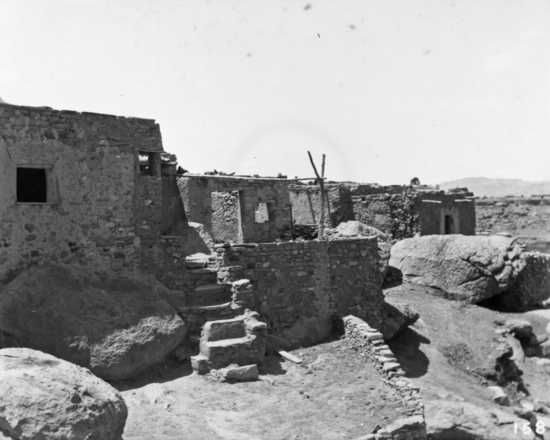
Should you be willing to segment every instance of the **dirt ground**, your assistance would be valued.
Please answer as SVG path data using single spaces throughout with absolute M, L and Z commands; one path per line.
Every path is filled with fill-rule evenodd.
M 330 440 L 353 439 L 370 433 L 377 424 L 381 427 L 404 415 L 401 401 L 393 389 L 380 381 L 381 377 L 377 369 L 343 340 L 338 340 L 291 352 L 303 360 L 303 364 L 295 364 L 273 356 L 267 358 L 267 374 L 261 375 L 259 381 L 240 383 L 224 383 L 212 378 L 192 375 L 188 363 L 178 367 L 173 365 L 146 385 L 139 383 L 118 385 L 129 407 L 129 416 L 124 435 L 124 440 L 182 440 L 315 439 Z M 144 383 L 153 378 L 143 378 Z
M 355 439 L 369 433 L 378 425 L 382 427 L 403 416 L 403 408 L 393 389 L 381 382 L 377 369 L 343 340 L 336 340 L 291 352 L 303 359 L 303 364 L 295 364 L 273 356 L 267 358 L 267 374 L 261 375 L 259 381 L 244 383 L 223 383 L 213 378 L 192 375 L 189 364 L 174 364 L 159 368 L 137 382 L 114 385 L 121 390 L 129 408 L 129 416 L 124 435 L 124 440 L 203 440 Z M 487 386 L 500 383 L 512 398 L 513 405 L 525 399 L 550 405 L 550 367 L 537 364 L 536 358 L 526 358 L 518 362 L 519 370 L 507 367 L 503 338 L 497 331 L 507 317 L 525 319 L 527 314 L 505 314 L 440 298 L 437 292 L 427 287 L 406 283 L 384 291 L 387 296 L 408 303 L 418 311 L 421 317 L 416 324 L 388 343 L 411 381 L 420 387 L 420 393 L 427 407 L 436 408 L 444 402 L 468 402 L 486 410 L 503 410 L 511 414 L 511 407 L 500 407 L 492 402 L 486 390 Z M 494 438 L 499 438 L 499 431 L 509 434 L 512 425 L 495 426 Z M 542 331 L 545 322 L 534 322 L 535 332 Z

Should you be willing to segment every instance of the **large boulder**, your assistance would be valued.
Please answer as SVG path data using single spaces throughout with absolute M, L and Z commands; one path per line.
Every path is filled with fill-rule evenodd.
M 425 401 L 425 415 L 428 437 L 433 440 L 447 440 L 451 439 L 462 440 L 500 440 L 535 439 L 534 432 L 524 434 L 521 429 L 523 420 L 499 409 L 488 410 L 467 402 L 458 402 L 448 399 L 433 401 Z M 519 429 L 514 432 L 514 422 Z
M 471 303 L 477 303 L 502 292 L 511 287 L 525 266 L 525 259 L 521 248 L 513 239 L 501 236 L 430 235 L 402 240 L 392 247 L 389 265 L 400 270 L 405 278 L 417 283 L 431 286 L 442 290 L 444 295 Z
M 383 335 L 385 340 L 388 341 L 401 333 L 416 322 L 419 318 L 418 312 L 407 304 L 399 301 L 397 301 L 390 297 L 386 297 L 383 307 L 383 319 L 380 331 Z
M 522 271 L 513 285 L 505 292 L 495 298 L 495 308 L 501 311 L 510 312 L 522 312 L 530 310 L 550 307 L 550 255 L 544 254 L 537 252 L 526 252 L 524 255 L 526 266 Z
M 88 370 L 41 352 L 25 348 L 10 348 L 0 350 L 0 430 L 11 438 L 22 440 L 67 440 L 121 440 L 128 413 L 127 407 L 121 394 L 110 385 L 95 376 Z
M 93 272 L 82 268 L 51 266 L 41 266 L 28 268 L 9 283 L 0 286 L 0 347 L 27 347 L 42 351 L 89 369 L 98 376 L 108 380 L 119 380 L 133 377 L 151 366 L 164 360 L 184 339 L 187 329 L 182 319 L 163 297 L 169 291 L 152 276 L 132 273 Z

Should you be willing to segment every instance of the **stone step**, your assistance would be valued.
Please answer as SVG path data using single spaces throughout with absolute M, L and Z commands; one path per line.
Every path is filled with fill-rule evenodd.
M 212 304 L 205 305 L 201 305 L 193 304 L 186 307 L 180 307 L 179 310 L 180 314 L 186 316 L 189 314 L 197 315 L 206 317 L 207 320 L 212 320 L 211 317 L 222 318 L 230 318 L 234 316 L 239 312 L 231 308 L 233 302 L 229 301 L 227 302 L 223 302 Z
M 207 267 L 209 262 L 208 260 L 186 260 L 186 268 L 191 270 L 194 269 L 202 269 Z
M 226 287 L 225 285 L 217 284 L 205 284 L 207 285 L 202 285 L 195 288 L 194 292 L 207 295 L 208 294 L 218 293 L 222 293 L 226 291 Z
M 191 269 L 187 270 L 187 273 L 191 275 L 198 275 L 213 274 L 217 276 L 217 269 L 208 267 L 203 267 L 205 268 Z

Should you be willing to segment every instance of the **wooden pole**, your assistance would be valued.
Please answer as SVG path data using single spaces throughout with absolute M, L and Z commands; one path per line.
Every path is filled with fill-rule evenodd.
M 316 175 L 320 185 L 321 195 L 321 212 L 319 224 L 319 228 L 318 239 L 323 241 L 324 237 L 324 214 L 325 208 L 324 210 L 325 200 L 324 179 L 320 176 L 317 170 L 310 152 L 308 150 L 308 155 L 314 171 Z M 324 169 L 324 154 L 323 156 L 323 171 Z
M 326 190 L 324 191 L 326 202 L 327 212 L 329 220 L 331 227 L 335 227 L 332 221 L 330 210 L 330 203 L 328 195 L 328 193 Z M 322 176 L 324 182 L 325 173 L 324 171 L 325 169 L 325 154 L 323 154 L 322 171 Z

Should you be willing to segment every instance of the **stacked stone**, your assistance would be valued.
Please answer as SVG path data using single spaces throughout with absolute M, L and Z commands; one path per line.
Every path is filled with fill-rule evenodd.
M 137 201 L 136 174 L 137 152 L 141 150 L 163 152 L 159 126 L 152 120 L 68 111 L 58 111 L 45 107 L 38 108 L 0 104 L 0 185 L 3 191 L 0 195 L 0 232 L 3 242 L 0 252 L 0 279 L 29 264 L 43 264 L 48 263 L 88 265 L 102 269 L 137 270 L 141 256 L 140 225 L 135 223 L 142 208 Z M 34 204 L 16 203 L 16 168 L 25 164 L 47 164 L 51 169 L 49 187 L 54 195 L 48 195 L 48 203 Z
M 286 242 L 260 244 L 218 246 L 217 251 L 222 259 L 220 271 L 225 279 L 231 271 L 224 268 L 231 268 L 242 277 L 248 280 L 254 288 L 241 297 L 249 308 L 260 311 L 267 318 L 272 329 L 278 332 L 293 325 L 300 317 L 315 316 L 326 316 L 328 320 L 334 314 L 352 314 L 361 316 L 374 326 L 380 326 L 383 297 L 378 269 L 377 238 L 367 237 L 332 241 Z
M 162 218 L 162 180 L 161 176 L 141 176 L 137 181 L 137 200 L 140 205 L 137 211 L 139 220 L 138 225 L 140 237 L 144 238 L 149 237 L 156 237 L 159 235 Z
M 256 303 L 256 296 L 252 284 L 249 280 L 245 279 L 241 279 L 232 283 L 232 301 L 235 307 L 235 308 L 244 309 L 256 310 L 260 307 Z
M 408 417 L 399 419 L 375 433 L 361 438 L 365 440 L 418 440 L 427 438 L 423 403 L 419 394 L 419 388 L 404 377 L 405 373 L 389 347 L 385 343 L 382 335 L 362 320 L 354 316 L 345 316 L 343 320 L 345 332 L 345 336 L 353 346 L 367 354 L 368 358 L 375 363 L 383 378 L 381 380 L 394 388 L 403 400 Z
M 150 263 L 161 272 L 160 281 L 169 288 L 175 290 L 184 290 L 186 286 L 184 278 L 185 272 L 185 247 L 186 241 L 185 237 L 175 236 L 161 236 L 159 240 L 160 249 L 163 251 L 160 255 L 158 253 L 155 260 Z M 148 252 L 144 252 L 143 259 L 148 258 Z
M 418 199 L 418 194 L 410 191 L 400 193 L 392 194 L 387 193 L 362 196 L 352 196 L 354 215 L 355 219 L 371 226 L 375 227 L 388 234 L 394 239 L 398 240 L 414 236 L 415 233 L 419 232 L 419 217 L 415 205 Z

